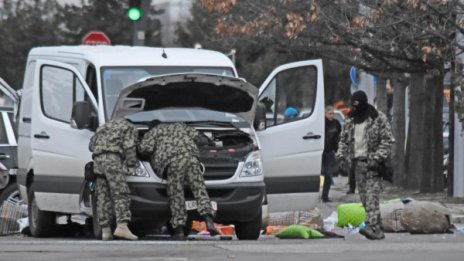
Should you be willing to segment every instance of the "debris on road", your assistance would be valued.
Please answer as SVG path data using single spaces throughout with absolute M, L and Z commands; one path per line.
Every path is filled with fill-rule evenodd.
M 295 224 L 287 227 L 283 229 L 276 234 L 276 238 L 277 237 L 281 239 L 300 239 L 319 238 L 324 237 L 324 235 L 320 232 L 316 230 L 303 225 L 299 225 Z
M 380 209 L 383 227 L 385 232 L 405 232 L 406 230 L 401 223 L 401 218 L 404 208 L 404 204 L 399 200 L 394 200 L 388 201 L 380 205 Z
M 346 204 L 342 204 L 338 205 L 337 210 L 338 221 L 337 224 L 338 227 L 344 227 L 350 225 L 357 227 L 364 222 L 366 214 L 364 209 L 361 203 L 344 203 Z
M 27 217 L 27 205 L 23 204 L 21 201 L 17 201 L 13 199 L 9 199 L 4 201 L 0 208 L 0 235 L 7 235 L 20 233 L 20 228 L 17 222 L 20 218 Z
M 269 226 L 287 226 L 296 224 L 303 225 L 316 229 L 323 228 L 323 221 L 322 216 L 319 209 L 315 208 L 315 209 L 307 211 L 295 211 L 281 212 L 269 213 Z
M 413 234 L 445 233 L 451 233 L 450 213 L 449 209 L 439 204 L 434 202 L 412 200 L 404 205 L 404 209 L 401 216 L 401 223 L 406 230 L 407 231 Z

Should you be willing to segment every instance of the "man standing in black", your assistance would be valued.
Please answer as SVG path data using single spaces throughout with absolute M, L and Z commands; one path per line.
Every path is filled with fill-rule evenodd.
M 328 195 L 332 182 L 332 177 L 338 169 L 336 163 L 335 153 L 338 148 L 338 144 L 341 131 L 341 125 L 338 120 L 334 119 L 334 112 L 333 107 L 327 106 L 325 110 L 325 141 L 323 154 L 322 159 L 322 173 L 324 176 L 324 181 L 322 193 L 322 202 L 330 202 Z

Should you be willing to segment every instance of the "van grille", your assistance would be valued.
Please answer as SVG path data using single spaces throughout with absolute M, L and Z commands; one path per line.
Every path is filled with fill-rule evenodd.
M 231 178 L 235 173 L 237 168 L 238 163 L 228 162 L 220 162 L 216 161 L 214 162 L 202 162 L 205 166 L 205 170 L 204 177 L 205 180 L 223 180 Z

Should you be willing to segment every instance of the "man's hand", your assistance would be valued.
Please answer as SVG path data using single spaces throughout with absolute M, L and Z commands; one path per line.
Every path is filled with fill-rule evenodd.
M 127 170 L 126 175 L 128 176 L 132 176 L 135 172 L 135 167 L 127 167 Z
M 379 172 L 378 171 L 380 166 L 378 161 L 374 159 L 369 159 L 368 161 L 368 165 L 367 167 L 369 171 Z
M 133 174 L 139 165 L 139 161 L 137 159 L 131 158 L 126 160 L 124 165 L 125 165 L 126 174 L 129 175 L 133 175 Z
M 138 161 L 136 150 L 134 149 L 135 150 L 130 150 L 126 151 L 125 160 L 125 162 L 126 166 L 131 167 L 137 167 L 139 160 Z
M 350 170 L 348 162 L 345 160 L 340 160 L 339 163 L 339 171 L 343 173 L 349 174 Z

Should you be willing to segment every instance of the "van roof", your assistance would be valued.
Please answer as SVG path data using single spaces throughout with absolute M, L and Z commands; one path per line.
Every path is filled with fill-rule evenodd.
M 184 48 L 164 48 L 154 47 L 132 46 L 109 46 L 101 45 L 97 46 L 83 45 L 77 45 L 75 46 L 60 46 L 38 47 L 31 49 L 29 55 L 39 58 L 53 57 L 61 57 L 85 59 L 93 63 L 97 66 L 190 66 L 206 66 L 229 67 L 234 67 L 232 61 L 225 55 L 216 51 L 202 49 Z M 162 58 L 163 48 L 167 58 Z

